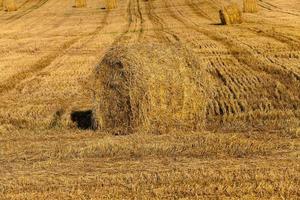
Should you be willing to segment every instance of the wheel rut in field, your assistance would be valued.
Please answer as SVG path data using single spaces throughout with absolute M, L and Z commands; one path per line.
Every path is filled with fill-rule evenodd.
M 6 93 L 13 89 L 20 83 L 26 79 L 30 78 L 31 77 L 51 64 L 57 57 L 62 56 L 69 47 L 79 40 L 79 38 L 76 38 L 64 43 L 57 51 L 51 53 L 44 57 L 43 57 L 37 61 L 34 65 L 30 67 L 30 69 L 23 71 L 10 77 L 10 78 L 0 85 L 0 94 Z
M 35 4 L 26 9 L 21 11 L 15 15 L 11 16 L 12 17 L 7 18 L 7 24 L 9 24 L 21 18 L 38 9 L 48 2 L 50 0 L 41 0 L 39 1 Z M 27 1 L 21 6 L 25 6 L 29 1 Z
M 263 22 L 264 26 L 260 26 L 262 22 L 260 22 L 256 24 L 248 24 L 252 27 L 247 27 L 242 24 L 241 26 L 237 26 L 234 28 L 239 29 L 242 31 L 245 31 L 245 29 L 252 32 L 253 33 L 266 37 L 272 38 L 280 42 L 287 44 L 294 50 L 300 50 L 300 40 L 294 37 L 290 36 L 285 33 L 275 32 L 272 27 L 276 26 L 274 24 L 266 26 L 268 24 L 264 18 L 260 18 L 260 21 L 265 21 Z M 205 3 L 209 4 L 212 9 L 211 11 L 217 13 L 221 7 L 214 3 L 210 1 L 206 1 L 202 2 L 196 1 L 198 2 L 197 4 L 192 2 L 187 1 L 189 2 L 187 4 L 199 17 L 203 17 L 208 19 L 212 21 L 214 20 L 219 20 L 219 18 L 212 19 L 207 17 L 208 16 L 207 12 L 204 11 L 201 4 L 198 3 L 200 3 L 204 4 Z M 215 21 L 214 23 L 218 23 L 219 22 Z M 267 29 L 269 26 L 269 30 Z
M 40 59 L 32 66 L 27 70 L 26 70 L 14 75 L 7 80 L 6 79 L 5 83 L 0 84 L 0 94 L 2 94 L 8 92 L 12 90 L 23 81 L 34 76 L 36 74 L 50 65 L 53 61 L 62 56 L 70 50 L 71 46 L 83 38 L 87 37 L 83 43 L 84 44 L 88 42 L 103 29 L 106 23 L 109 13 L 110 12 L 107 12 L 104 17 L 102 21 L 101 26 L 98 27 L 92 32 L 87 35 L 81 35 L 74 38 L 66 42 L 60 46 L 57 50 L 52 52 L 44 57 Z
M 265 9 L 271 11 L 278 12 L 291 15 L 294 16 L 299 16 L 300 18 L 300 13 L 298 12 L 292 11 L 288 11 L 283 9 L 268 2 L 261 0 L 259 0 L 259 6 L 260 6 Z
M 250 68 L 260 70 L 258 71 L 264 70 L 275 77 L 278 73 L 285 76 L 285 78 L 290 78 L 300 80 L 300 75 L 296 73 L 292 73 L 283 69 L 281 69 L 282 67 L 270 62 L 262 56 L 257 56 L 260 52 L 254 52 L 254 49 L 249 48 L 245 45 L 242 45 L 227 36 L 228 35 L 219 34 L 215 31 L 210 30 L 204 27 L 199 27 L 195 22 L 186 19 L 181 11 L 177 9 L 173 6 L 176 10 L 170 10 L 170 11 L 174 17 L 188 28 L 192 29 L 197 32 L 203 34 L 209 38 L 227 47 L 232 56 L 233 56 L 241 63 L 250 67 Z M 249 56 L 247 60 L 240 58 L 246 54 Z M 262 67 L 264 66 L 269 66 L 269 69 Z M 284 85 L 289 85 L 289 82 Z M 273 68 L 273 72 L 272 73 L 271 68 Z M 260 66 L 263 68 L 256 67 Z
M 220 81 L 220 83 L 216 82 L 217 85 L 214 98 L 216 101 L 211 102 L 208 108 L 208 115 L 215 116 L 226 116 L 239 113 L 262 111 L 280 111 L 283 107 L 289 110 L 296 110 L 300 108 L 299 93 L 296 92 L 300 85 L 299 73 L 295 70 L 289 69 L 285 66 L 273 62 L 261 55 L 252 48 L 243 43 L 232 38 L 228 35 L 211 30 L 205 27 L 200 26 L 191 20 L 186 19 L 186 14 L 174 6 L 167 6 L 171 15 L 189 29 L 207 37 L 216 43 L 218 49 L 225 47 L 229 54 L 219 54 L 220 58 L 209 59 L 210 73 L 215 79 Z M 257 95 L 262 95 L 265 100 L 259 101 L 253 101 Z M 276 85 L 276 88 L 272 89 L 272 85 Z M 240 69 L 231 66 L 239 66 Z M 261 90 L 265 93 L 256 92 Z M 266 79 L 268 83 L 265 83 Z
M 123 43 L 129 43 L 133 42 L 138 41 L 140 40 L 144 32 L 144 21 L 141 10 L 140 1 L 138 0 L 128 0 L 127 7 L 127 24 L 125 30 L 121 32 L 121 33 L 114 41 L 110 46 L 114 46 Z
M 157 37 L 160 41 L 169 43 L 173 43 L 174 41 L 178 42 L 179 40 L 178 36 L 173 32 L 169 30 L 168 30 L 166 21 L 163 18 L 159 17 L 155 11 L 155 6 L 153 5 L 153 1 L 148 1 L 147 6 L 146 4 L 147 13 L 148 17 L 151 22 L 153 26 L 153 30 L 156 34 L 155 37 Z
M 204 17 L 202 18 L 206 19 L 210 21 L 213 21 L 213 18 L 208 15 L 207 12 L 200 8 L 202 7 L 197 4 L 189 0 L 185 0 L 186 4 L 200 17 Z M 210 5 L 211 5 L 213 4 L 209 1 L 210 2 L 205 1 L 201 3 L 203 3 L 206 3 Z M 200 2 L 197 1 L 197 3 L 200 3 Z

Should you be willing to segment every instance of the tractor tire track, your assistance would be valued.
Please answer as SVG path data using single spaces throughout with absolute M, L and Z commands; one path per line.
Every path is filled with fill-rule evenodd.
M 178 41 L 179 41 L 179 38 L 172 32 L 166 29 L 166 24 L 164 20 L 157 15 L 154 11 L 155 8 L 153 4 L 152 5 L 152 0 L 149 0 L 147 6 L 146 5 L 147 14 L 150 20 L 154 27 L 154 32 L 156 33 L 156 37 L 163 42 L 172 43 L 173 40 Z
M 279 7 L 267 2 L 263 1 L 264 0 L 259 0 L 259 6 L 260 6 L 265 9 L 271 11 L 278 12 L 291 15 L 295 16 L 299 16 L 300 18 L 300 14 L 298 12 L 296 13 L 288 11 L 286 11 L 280 8 Z
M 7 24 L 9 24 L 25 16 L 26 15 L 27 15 L 37 9 L 41 7 L 49 1 L 50 0 L 41 0 L 36 4 L 23 11 L 22 11 L 17 14 L 10 17 L 5 20 L 7 20 Z M 28 2 L 30 1 L 25 1 Z
M 143 22 L 144 24 L 144 22 L 141 11 L 139 11 L 140 9 L 138 5 L 139 4 L 139 0 L 128 0 L 127 9 L 127 22 L 128 22 L 125 29 L 115 40 L 112 44 L 111 46 L 113 46 L 121 43 L 125 43 L 131 41 L 139 41 L 144 31 Z M 134 35 L 137 31 L 138 33 L 137 38 L 134 38 Z M 127 37 L 128 34 L 130 34 L 131 35 Z
M 274 85 L 280 84 L 285 90 L 285 96 L 279 98 L 288 98 L 287 102 L 291 103 L 286 105 L 284 100 L 282 104 L 278 103 L 273 99 L 272 101 L 274 106 L 280 110 L 283 108 L 291 111 L 292 112 L 300 108 L 300 93 L 298 91 L 300 87 L 300 75 L 296 70 L 288 69 L 282 64 L 273 62 L 267 57 L 262 57 L 256 49 L 252 49 L 227 35 L 222 34 L 204 27 L 200 27 L 194 22 L 185 18 L 185 15 L 175 7 L 169 7 L 171 15 L 180 22 L 188 29 L 195 31 L 226 48 L 228 52 L 227 56 L 233 57 L 233 62 L 226 64 L 221 57 L 217 60 L 213 61 L 210 60 L 212 67 L 216 64 L 221 67 L 214 67 L 209 69 L 209 73 L 213 76 L 215 81 L 224 81 L 221 85 L 217 82 L 214 84 L 219 85 L 215 90 L 219 91 L 219 87 L 227 91 L 225 94 L 221 94 L 221 96 L 227 95 L 231 96 L 232 99 L 225 103 L 223 98 L 216 98 L 217 93 L 214 93 L 212 100 L 209 104 L 207 112 L 207 116 L 214 116 L 214 112 L 216 111 L 216 115 L 220 117 L 221 123 L 224 118 L 222 117 L 228 114 L 230 115 L 235 112 L 240 113 L 246 113 L 260 109 L 258 106 L 259 101 L 254 103 L 248 95 L 258 95 L 251 89 L 242 93 L 242 98 L 240 97 L 241 93 L 237 89 L 236 84 L 227 83 L 231 80 L 236 80 L 233 78 L 223 78 L 230 76 L 231 72 L 226 69 L 234 70 L 230 67 L 232 64 L 242 66 L 243 72 L 251 76 L 251 84 L 254 88 L 260 86 L 262 80 L 261 76 L 266 80 Z M 267 88 L 268 86 L 261 88 L 267 92 L 273 92 Z M 215 120 L 215 119 L 207 121 L 212 124 Z M 250 106 L 246 111 L 246 105 Z M 264 103 L 265 108 L 269 106 Z
M 172 11 L 174 15 L 173 16 L 183 23 L 187 25 L 187 28 L 190 28 L 197 32 L 206 36 L 212 40 L 220 44 L 226 48 L 231 56 L 237 61 L 244 71 L 250 75 L 251 79 L 251 82 L 245 86 L 251 85 L 254 87 L 258 87 L 261 81 L 260 77 L 264 76 L 266 80 L 284 86 L 285 90 L 285 96 L 279 98 L 287 98 L 288 105 L 284 103 L 287 100 L 281 100 L 281 103 L 276 103 L 273 98 L 273 106 L 281 110 L 282 108 L 293 111 L 299 109 L 299 103 L 300 95 L 298 92 L 300 85 L 300 73 L 294 69 L 290 69 L 286 66 L 284 64 L 276 63 L 266 56 L 262 56 L 259 51 L 240 40 L 236 40 L 227 35 L 208 29 L 205 27 L 201 27 L 196 23 L 190 20 L 186 19 L 184 14 L 177 8 L 173 8 L 177 11 Z M 245 96 L 236 100 L 231 100 L 225 102 L 222 98 L 222 96 L 230 94 L 232 95 L 233 99 L 236 99 L 239 92 L 241 88 L 237 90 L 236 87 L 242 84 L 232 84 L 232 81 L 237 81 L 236 77 L 231 77 L 232 72 L 231 71 L 230 63 L 228 63 L 228 67 L 214 67 L 217 74 L 216 78 L 219 78 L 223 83 L 215 89 L 219 92 L 225 89 L 228 91 L 223 94 L 219 94 L 220 97 L 216 99 L 218 105 L 217 106 L 213 106 L 216 102 L 211 102 L 209 106 L 207 115 L 214 115 L 213 112 L 216 111 L 216 114 L 221 116 L 234 113 L 243 113 L 246 111 L 244 101 L 248 101 L 249 97 Z M 265 109 L 270 110 L 269 104 L 264 102 L 260 103 L 259 108 L 257 104 L 260 102 L 250 102 L 250 111 L 254 111 L 260 109 Z M 254 94 L 252 89 L 244 87 L 245 95 Z M 221 61 L 221 66 L 226 64 L 225 61 Z M 219 87 L 224 88 L 219 91 Z M 264 90 L 269 91 L 266 87 Z
M 31 77 L 38 72 L 42 70 L 48 66 L 58 57 L 63 55 L 66 51 L 72 45 L 79 40 L 79 38 L 75 38 L 65 43 L 58 49 L 53 53 L 48 54 L 47 56 L 43 57 L 36 62 L 30 69 L 23 71 L 12 76 L 10 78 L 0 85 L 0 94 L 6 93 L 13 89 L 22 81 Z
M 185 18 L 183 13 L 179 10 L 173 7 L 174 10 L 169 9 L 169 11 L 173 16 L 175 18 L 187 27 L 197 32 L 206 36 L 212 40 L 217 42 L 221 44 L 227 48 L 230 53 L 237 61 L 243 65 L 248 67 L 250 69 L 255 70 L 260 72 L 264 72 L 270 75 L 282 83 L 288 88 L 292 86 L 291 81 L 296 79 L 296 86 L 300 84 L 300 75 L 296 73 L 289 71 L 291 70 L 282 69 L 282 66 L 279 66 L 274 63 L 270 63 L 266 58 L 259 56 L 260 52 L 254 52 L 254 50 L 246 47 L 244 44 L 239 44 L 225 35 L 219 34 L 206 28 L 205 27 L 201 28 L 194 22 Z M 243 56 L 247 54 L 247 57 Z
M 247 27 L 242 24 L 241 26 L 236 26 L 235 28 L 240 30 L 243 31 L 247 30 L 257 35 L 260 35 L 266 37 L 271 38 L 279 42 L 287 44 L 291 50 L 300 50 L 300 41 L 294 38 L 292 38 L 288 36 L 285 34 L 281 34 L 278 32 L 275 33 L 273 32 L 266 31 L 266 26 L 262 27 L 258 27 L 260 26 L 259 24 L 255 24 L 255 27 Z M 205 12 L 200 9 L 202 8 L 194 3 L 188 3 L 188 4 L 193 11 L 200 17 L 204 17 L 204 18 L 209 20 L 213 20 L 213 19 L 205 17 L 206 16 Z
M 198 16 L 210 21 L 213 21 L 213 19 L 204 11 L 197 5 L 189 0 L 185 0 L 186 3 Z
M 271 38 L 277 41 L 282 43 L 287 44 L 292 51 L 299 51 L 300 49 L 300 40 L 290 37 L 286 34 L 278 33 L 280 32 L 271 31 L 269 31 L 273 29 L 267 30 L 266 30 L 265 26 L 263 27 L 259 27 L 259 25 L 255 25 L 254 27 L 246 27 L 240 28 L 241 31 L 245 30 L 245 29 L 252 32 L 252 33 L 266 37 Z
M 101 23 L 102 25 L 96 28 L 96 30 L 87 35 L 86 34 L 78 36 L 64 43 L 56 50 L 43 57 L 37 61 L 34 65 L 27 70 L 21 72 L 11 76 L 11 77 L 7 79 L 4 83 L 0 84 L 0 94 L 3 94 L 8 92 L 12 90 L 23 81 L 32 77 L 39 72 L 47 67 L 58 58 L 62 56 L 67 53 L 72 46 L 73 45 L 81 39 L 88 36 L 87 40 L 86 41 L 82 43 L 84 44 L 93 39 L 93 37 L 101 31 L 104 27 L 106 23 L 108 16 L 109 12 L 107 12 Z
M 140 0 L 137 0 L 138 17 L 139 17 L 141 29 L 140 27 L 139 32 L 139 41 L 140 39 L 141 38 L 144 31 L 144 21 L 141 9 Z

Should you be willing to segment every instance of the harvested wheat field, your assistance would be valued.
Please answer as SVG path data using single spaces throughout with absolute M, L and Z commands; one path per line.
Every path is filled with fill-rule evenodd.
M 0 199 L 300 199 L 300 4 L 298 0 L 221 0 L 73 0 L 0 0 Z

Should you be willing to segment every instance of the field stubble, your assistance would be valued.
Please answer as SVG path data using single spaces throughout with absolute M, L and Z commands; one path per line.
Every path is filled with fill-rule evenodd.
M 17 12 L 0 12 L 0 125 L 0 199 L 75 199 L 108 199 L 190 198 L 201 199 L 295 199 L 300 197 L 299 184 L 300 132 L 299 128 L 300 106 L 299 79 L 300 41 L 298 17 L 300 6 L 278 0 L 274 3 L 267 0 L 259 1 L 259 13 L 243 14 L 244 23 L 233 26 L 219 26 L 218 10 L 230 3 L 237 3 L 241 8 L 243 1 L 220 1 L 216 0 L 198 1 L 162 1 L 119 0 L 117 9 L 104 10 L 105 2 L 90 0 L 85 8 L 77 9 L 72 7 L 75 2 L 48 0 L 29 1 L 19 0 Z M 70 121 L 70 113 L 74 110 L 94 109 L 99 108 L 96 113 L 107 130 L 89 131 L 79 131 Z M 128 128 L 134 129 L 133 134 L 114 136 L 109 128 L 118 126 L 123 135 Z M 104 109 L 108 105 L 116 110 L 112 112 Z
M 85 197 L 94 199 L 101 198 L 130 198 L 135 197 L 140 199 L 181 197 L 198 199 L 217 198 L 217 197 L 242 199 L 253 198 L 281 198 L 294 199 L 299 196 L 299 147 L 299 131 L 290 133 L 276 132 L 213 133 L 209 132 L 175 132 L 163 135 L 136 134 L 116 137 L 107 133 L 97 134 L 93 132 L 85 132 L 73 131 L 63 132 L 58 130 L 41 132 L 23 131 L 9 135 L 3 135 L 1 141 L 1 173 L 0 184 L 1 198 L 12 198 L 21 199 L 25 197 L 30 198 L 72 198 Z

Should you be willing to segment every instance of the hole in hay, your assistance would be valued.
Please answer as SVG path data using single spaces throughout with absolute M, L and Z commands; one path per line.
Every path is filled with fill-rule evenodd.
M 92 130 L 96 130 L 97 128 L 97 124 L 92 110 L 86 110 L 84 111 L 73 111 L 71 114 L 71 120 L 76 124 L 77 128 L 84 130 L 90 129 Z
M 107 8 L 105 7 L 101 7 L 102 10 L 105 10 Z

